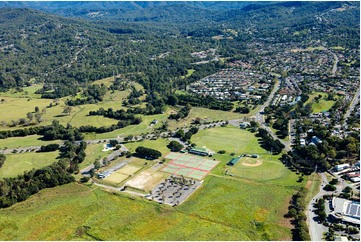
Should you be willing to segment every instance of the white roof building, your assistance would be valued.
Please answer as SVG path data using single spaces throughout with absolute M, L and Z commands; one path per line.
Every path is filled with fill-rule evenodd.
M 344 221 L 351 223 L 360 225 L 360 203 L 355 201 L 352 201 L 336 197 L 335 196 L 332 200 L 332 205 L 333 211 L 331 214 L 335 217 Z
M 348 164 L 339 164 L 341 165 L 336 165 L 335 168 L 336 171 L 340 171 L 348 168 L 351 166 Z

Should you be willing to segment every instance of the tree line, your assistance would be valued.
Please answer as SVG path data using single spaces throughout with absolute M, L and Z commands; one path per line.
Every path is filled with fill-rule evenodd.
M 267 150 L 273 152 L 271 153 L 277 154 L 281 153 L 282 149 L 286 147 L 277 139 L 278 140 L 274 140 L 270 134 L 264 129 L 260 128 L 259 127 L 257 136 L 261 137 L 262 138 L 262 142 L 261 146 Z
M 11 137 L 24 137 L 30 135 L 43 135 L 42 140 L 55 140 L 57 139 L 74 141 L 75 140 L 82 140 L 83 136 L 80 132 L 78 128 L 75 128 L 68 124 L 66 127 L 60 124 L 58 120 L 53 120 L 51 125 L 37 127 L 33 127 L 22 129 L 4 131 L 0 131 L 0 139 L 5 139 Z

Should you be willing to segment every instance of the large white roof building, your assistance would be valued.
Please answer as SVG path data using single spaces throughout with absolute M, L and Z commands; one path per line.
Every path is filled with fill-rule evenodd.
M 360 225 L 360 203 L 355 201 L 352 201 L 340 198 L 334 197 L 332 201 L 332 206 L 334 211 L 332 213 L 333 216 L 339 219 L 341 219 L 347 222 Z

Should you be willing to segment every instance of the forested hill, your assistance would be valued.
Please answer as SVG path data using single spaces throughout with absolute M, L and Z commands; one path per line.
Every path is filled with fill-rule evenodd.
M 321 40 L 335 46 L 343 46 L 349 48 L 359 48 L 359 29 L 360 7 L 357 2 L 242 2 L 235 3 L 216 2 L 40 2 L 26 2 L 0 2 L 0 91 L 13 87 L 21 87 L 35 82 L 44 84 L 44 91 L 49 98 L 61 97 L 75 93 L 92 81 L 110 76 L 114 73 L 124 74 L 142 84 L 146 90 L 162 93 L 168 93 L 217 70 L 224 67 L 224 63 L 215 61 L 195 66 L 191 64 L 202 60 L 190 53 L 217 48 L 217 54 L 222 57 L 247 57 L 247 43 L 251 43 L 254 38 L 269 38 L 279 42 L 297 42 L 302 43 L 306 40 Z M 49 12 L 57 12 L 63 15 L 72 16 L 71 18 L 20 7 L 40 8 Z M 180 78 L 186 74 L 188 69 L 197 69 L 189 78 Z M 7 8 L 13 6 L 18 8 Z

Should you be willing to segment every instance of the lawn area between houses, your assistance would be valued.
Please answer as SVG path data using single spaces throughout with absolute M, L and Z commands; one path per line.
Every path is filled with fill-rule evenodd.
M 174 208 L 124 194 L 114 195 L 96 188 L 92 189 L 86 186 L 73 183 L 54 188 L 42 190 L 25 201 L 8 208 L 0 210 L 0 240 L 6 240 L 290 240 L 291 234 L 288 222 L 282 217 L 287 211 L 287 203 L 285 199 L 291 196 L 293 191 L 272 186 L 262 186 L 257 184 L 243 183 L 227 179 L 213 177 L 206 180 L 204 186 L 195 193 L 186 203 Z
M 305 105 L 312 102 L 312 113 L 319 113 L 325 111 L 327 111 L 334 105 L 335 101 L 331 100 L 326 100 L 323 98 L 327 97 L 328 94 L 324 92 L 313 92 L 313 93 L 309 95 L 309 98 L 305 104 Z M 319 96 L 320 94 L 322 97 L 317 104 L 317 102 L 315 102 L 314 98 Z
M 15 177 L 18 175 L 23 174 L 24 171 L 29 171 L 34 168 L 36 169 L 44 167 L 56 162 L 56 158 L 60 155 L 58 151 L 53 152 L 49 152 L 37 153 L 33 152 L 17 154 L 10 154 L 6 155 L 6 160 L 4 164 L 0 169 L 0 178 L 11 177 Z

